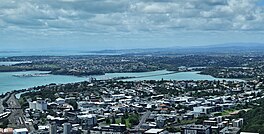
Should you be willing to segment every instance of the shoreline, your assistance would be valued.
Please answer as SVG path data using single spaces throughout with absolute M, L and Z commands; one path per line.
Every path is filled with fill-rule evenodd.
M 146 78 L 158 76 L 164 76 L 173 74 L 182 73 L 195 73 L 200 75 L 204 75 L 203 74 L 199 74 L 199 71 L 180 72 L 178 72 L 174 71 L 174 72 L 173 72 L 170 71 L 159 74 L 151 74 L 147 75 L 147 74 L 143 76 L 125 76 L 126 75 L 119 77 L 115 77 L 104 79 L 103 78 L 104 76 L 107 77 L 107 73 L 106 75 L 100 75 L 97 77 L 102 77 L 100 78 L 96 78 L 97 76 L 93 77 L 93 76 L 88 77 L 87 75 L 84 80 L 71 81 L 63 83 L 57 82 L 50 82 L 46 84 L 43 84 L 35 85 L 23 88 L 18 89 L 14 89 L 7 91 L 1 92 L 4 94 L 10 92 L 17 92 L 19 93 L 24 91 L 28 91 L 30 89 L 35 88 L 33 87 L 43 86 L 51 84 L 63 84 L 72 83 L 76 83 L 84 81 L 87 81 L 90 78 L 94 78 L 101 80 L 108 80 L 129 81 L 144 81 L 142 80 L 133 80 L 134 79 Z M 245 81 L 247 80 L 239 79 L 241 80 L 235 79 L 226 79 L 226 80 L 227 81 Z M 221 80 L 225 80 L 221 78 L 216 78 L 214 77 L 217 81 L 217 79 Z M 161 71 L 168 71 L 166 70 L 158 70 Z M 184 79 L 182 79 L 182 81 L 187 81 Z M 79 78 L 85 78 L 83 77 L 77 77 Z M 170 79 L 173 80 L 177 80 L 175 79 Z M 208 80 L 211 81 L 215 81 L 213 80 Z M 152 71 L 150 72 L 154 72 L 156 71 Z M 141 73 L 143 72 L 139 72 L 137 73 Z M 142 73 L 146 73 L 148 72 L 144 72 Z M 59 76 L 63 76 L 65 75 L 61 75 Z M 27 77 L 25 78 L 29 78 L 31 77 Z M 193 81 L 197 81 L 199 80 L 195 80 Z M 211 75 L 206 75 L 209 76 Z M 23 78 L 25 77 L 20 77 Z M 148 80 L 150 79 L 145 79 Z M 155 80 L 157 79 L 152 79 Z M 67 74 L 66 76 L 68 76 Z M 45 77 L 44 75 L 43 77 Z M 78 76 L 74 76 L 76 77 Z M 210 76 L 212 77 L 214 76 Z M 88 79 L 86 79 L 87 77 Z M 131 80 L 129 79 L 133 79 Z M 192 80 L 191 78 L 190 80 Z M 178 81 L 180 81 L 179 79 Z

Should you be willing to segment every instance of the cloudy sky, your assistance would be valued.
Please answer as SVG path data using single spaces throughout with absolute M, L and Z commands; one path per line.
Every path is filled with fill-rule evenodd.
M 184 46 L 191 46 L 217 44 L 237 42 L 245 42 L 264 43 L 264 0 L 0 0 L 0 49 L 40 48 L 67 48 L 93 50 L 97 49 L 134 48 L 161 47 Z

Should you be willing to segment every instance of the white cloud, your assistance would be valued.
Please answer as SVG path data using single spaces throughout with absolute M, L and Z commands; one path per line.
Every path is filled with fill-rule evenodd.
M 43 32 L 37 32 L 46 29 L 47 33 L 51 29 L 67 33 L 67 32 L 78 31 L 86 33 L 108 33 L 112 34 L 125 33 L 151 32 L 158 31 L 161 33 L 174 32 L 178 32 L 179 30 L 192 31 L 205 31 L 209 30 L 222 31 L 253 31 L 264 31 L 264 8 L 256 5 L 257 0 L 172 0 L 120 0 L 97 0 L 95 1 L 89 0 L 26 0 L 22 1 L 18 0 L 0 0 L 0 28 L 6 30 L 10 29 L 10 27 L 17 27 L 25 32 L 29 31 L 38 34 Z

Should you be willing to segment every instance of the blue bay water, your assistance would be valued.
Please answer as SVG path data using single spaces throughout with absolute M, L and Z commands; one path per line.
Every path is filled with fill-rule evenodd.
M 30 63 L 29 61 L 27 62 L 26 61 L 22 62 L 16 61 L 18 62 L 13 61 L 11 62 L 0 62 L 0 66 L 9 66 L 22 63 Z
M 27 71 L 25 72 L 0 72 L 0 93 L 3 93 L 14 90 L 24 89 L 32 87 L 37 86 L 45 85 L 53 83 L 60 84 L 71 83 L 85 81 L 89 79 L 89 77 L 78 77 L 74 76 L 58 75 L 50 75 L 38 77 L 16 77 L 13 75 L 30 74 L 42 73 L 46 73 L 48 72 L 38 71 Z M 182 72 L 178 73 L 168 74 L 166 73 L 172 73 L 172 72 L 164 70 L 160 70 L 160 71 L 147 72 L 133 73 L 107 73 L 106 75 L 96 76 L 90 76 L 99 79 L 108 79 L 116 77 L 140 77 L 138 78 L 125 79 L 125 81 L 129 81 L 148 80 L 162 80 L 160 79 L 169 80 L 231 80 L 231 81 L 236 79 L 223 79 L 215 78 L 209 75 L 205 75 L 197 74 L 200 72 Z M 242 80 L 237 80 L 240 81 Z
M 187 72 L 180 72 L 174 73 L 173 71 L 161 70 L 159 71 L 146 72 L 134 73 L 106 73 L 106 75 L 102 76 L 97 76 L 97 78 L 103 79 L 107 79 L 117 77 L 139 77 L 137 78 L 129 78 L 124 80 L 127 81 L 135 81 L 152 80 L 163 80 L 161 79 L 168 80 L 218 80 L 237 81 L 244 81 L 240 79 L 233 79 L 217 78 L 207 75 L 199 74 L 199 71 Z
M 30 74 L 41 73 L 46 73 L 48 72 L 38 71 L 28 71 L 26 72 L 1 72 L 0 75 L 0 93 L 3 93 L 14 90 L 24 89 L 36 86 L 39 86 L 53 83 L 60 84 L 61 84 L 76 82 L 84 81 L 88 78 L 71 76 L 57 75 L 50 75 L 38 77 L 16 77 L 12 75 Z
M 6 57 L 23 56 L 62 56 L 79 55 L 119 55 L 122 53 L 90 53 L 88 50 L 87 52 L 85 51 L 66 50 L 60 51 L 61 50 L 56 50 L 50 51 L 52 50 L 45 50 L 47 51 L 43 50 L 45 51 L 5 51 L 7 52 L 0 51 L 0 58 Z

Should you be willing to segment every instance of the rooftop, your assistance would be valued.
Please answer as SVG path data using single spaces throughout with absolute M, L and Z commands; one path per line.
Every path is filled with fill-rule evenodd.
M 205 130 L 209 128 L 210 128 L 210 126 L 200 125 L 187 125 L 182 128 L 189 129 L 194 129 Z
M 28 132 L 27 128 L 21 128 L 19 129 L 14 129 L 14 132 Z
M 239 134 L 258 134 L 260 133 L 256 133 L 246 132 L 242 132 Z
M 150 129 L 145 132 L 147 134 L 156 134 L 161 132 L 165 129 Z

